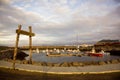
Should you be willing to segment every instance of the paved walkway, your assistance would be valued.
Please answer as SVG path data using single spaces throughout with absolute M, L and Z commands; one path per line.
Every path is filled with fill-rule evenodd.
M 116 72 L 120 72 L 120 63 L 116 64 L 109 64 L 96 66 L 96 65 L 87 66 L 81 67 L 55 67 L 41 66 L 32 65 L 26 64 L 20 64 L 16 63 L 16 69 L 28 71 L 35 72 L 51 73 L 56 74 L 85 74 L 89 73 L 94 74 L 103 73 Z M 11 68 L 12 68 L 12 63 L 11 62 L 3 61 L 0 60 L 0 67 Z

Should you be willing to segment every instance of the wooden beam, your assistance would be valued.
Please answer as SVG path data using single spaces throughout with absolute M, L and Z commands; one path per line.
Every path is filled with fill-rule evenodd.
M 29 36 L 36 36 L 34 35 L 36 34 L 32 33 L 22 30 L 19 31 L 17 28 L 16 33 L 17 33 Z

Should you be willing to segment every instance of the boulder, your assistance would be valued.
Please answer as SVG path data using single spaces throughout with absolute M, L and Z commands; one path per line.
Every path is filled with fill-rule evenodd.
M 60 67 L 61 64 L 59 63 L 54 63 L 54 67 Z
M 7 49 L 9 50 L 4 50 L 0 52 L 0 59 L 5 59 L 5 58 L 9 59 L 13 59 L 14 51 L 14 49 Z M 18 50 L 17 53 L 16 59 L 20 60 L 24 60 L 26 56 L 27 56 L 29 55 L 20 50 Z
M 113 64 L 118 63 L 120 62 L 116 59 L 117 60 L 111 60 L 112 65 Z
M 41 62 L 34 62 L 33 65 L 42 66 L 43 66 L 43 63 Z
M 72 62 L 73 66 L 83 66 L 83 63 L 77 62 L 73 62 L 73 64 Z
M 99 65 L 103 65 L 107 64 L 103 61 L 98 62 Z
M 51 67 L 54 66 L 53 63 L 46 63 L 46 65 Z
M 90 63 L 93 65 L 98 65 L 100 63 L 93 61 Z
M 82 63 L 78 63 L 80 64 L 78 65 L 83 67 L 85 65 Z
M 106 61 L 106 64 L 110 64 L 111 62 L 110 61 Z
M 45 62 L 41 62 L 42 67 L 43 66 L 47 66 L 47 63 Z
M 69 64 L 67 62 L 63 62 L 63 64 L 62 62 L 60 66 L 63 67 L 69 67 Z
M 14 49 L 10 49 L 2 51 L 0 53 L 0 59 L 5 59 L 5 58 L 9 59 L 13 59 L 14 51 Z M 18 50 L 17 53 L 16 59 L 20 60 L 24 60 L 26 56 L 27 57 L 29 55 L 20 50 Z
M 120 58 L 118 60 L 120 63 Z
M 90 62 L 83 62 L 85 66 L 86 65 L 92 65 L 92 63 Z
M 19 49 L 17 55 L 16 59 L 22 60 L 26 59 L 24 58 L 28 56 L 29 55 L 24 52 L 20 50 Z
M 120 50 L 113 50 L 109 51 L 110 53 L 110 55 L 115 55 L 120 56 Z
M 72 62 L 67 63 L 70 65 L 68 66 L 73 66 Z
M 27 60 L 23 60 L 23 64 L 29 64 L 29 61 Z
M 13 62 L 13 59 L 8 59 L 7 61 L 9 62 Z
M 33 61 L 32 62 L 33 65 L 38 63 L 39 62 Z
M 19 63 L 21 64 L 22 61 L 21 60 L 17 60 L 14 62 Z

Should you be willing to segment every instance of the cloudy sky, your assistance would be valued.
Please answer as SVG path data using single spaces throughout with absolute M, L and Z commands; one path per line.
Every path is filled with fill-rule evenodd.
M 37 35 L 33 37 L 33 44 L 36 45 L 43 45 L 48 44 L 46 45 L 57 44 L 69 44 L 67 43 L 73 44 L 78 42 L 81 43 L 86 43 L 91 42 L 98 41 L 102 39 L 119 39 L 120 41 L 120 0 L 0 0 L 0 45 L 8 45 L 13 46 L 15 45 L 15 41 L 16 35 L 15 31 L 18 27 L 19 23 L 20 24 L 22 25 L 22 29 L 28 31 L 28 26 L 32 26 L 32 31 Z M 28 41 L 29 37 L 21 34 L 20 39 L 20 45 L 28 45 Z

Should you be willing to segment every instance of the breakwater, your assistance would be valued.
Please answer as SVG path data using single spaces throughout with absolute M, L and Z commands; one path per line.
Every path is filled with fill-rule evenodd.
M 96 51 L 102 50 L 101 49 L 105 51 L 111 51 L 112 50 L 117 51 L 115 50 L 120 51 L 120 47 L 116 47 L 106 46 L 98 47 L 100 46 L 94 46 L 95 45 L 91 46 L 86 47 L 78 46 L 80 47 L 76 46 L 32 46 L 32 49 L 35 50 L 37 49 L 42 50 L 47 50 L 45 49 L 52 50 L 57 49 L 62 50 L 67 49 L 65 50 L 70 50 L 68 49 L 73 50 L 79 49 L 81 51 L 90 51 L 93 47 L 93 46 L 95 47 Z M 19 47 L 20 49 L 25 50 L 29 50 L 29 46 L 23 46 Z
M 120 63 L 120 59 L 112 59 L 114 60 L 101 61 L 93 62 L 95 61 L 83 62 L 69 62 L 55 63 L 46 62 L 42 62 L 38 61 L 40 62 L 36 61 L 32 61 L 31 65 L 43 66 L 56 67 L 76 67 L 81 66 L 82 67 L 92 65 L 101 65 L 114 64 Z M 29 64 L 29 61 L 27 60 L 16 60 L 16 63 L 23 64 Z M 4 60 L 9 62 L 13 62 L 13 60 L 9 59 L 4 59 Z

